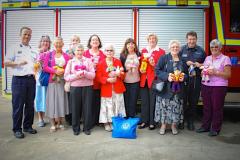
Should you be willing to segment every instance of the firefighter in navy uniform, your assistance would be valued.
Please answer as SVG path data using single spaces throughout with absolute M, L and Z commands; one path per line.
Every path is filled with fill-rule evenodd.
M 35 90 L 36 82 L 34 76 L 34 70 L 33 70 L 35 59 L 36 61 L 37 52 L 34 51 L 29 44 L 30 38 L 31 40 L 32 30 L 27 27 L 21 27 L 20 33 L 21 43 L 13 47 L 12 46 L 6 56 L 5 65 L 7 67 L 13 67 L 12 88 L 12 109 L 13 127 L 12 129 L 16 138 L 24 138 L 24 135 L 22 131 L 22 120 L 24 114 L 23 127 L 23 131 L 31 134 L 35 134 L 38 132 L 32 128 L 33 123 L 34 119 L 34 106 Z
M 188 67 L 188 76 L 189 78 L 185 85 L 184 90 L 185 88 L 184 105 L 184 119 L 187 123 L 187 128 L 192 131 L 195 130 L 194 124 L 195 110 L 199 100 L 201 84 L 201 70 L 199 69 L 204 61 L 206 56 L 206 54 L 202 47 L 198 46 L 197 43 L 197 33 L 193 31 L 191 31 L 186 34 L 187 44 L 183 46 L 182 46 L 181 50 L 179 54 L 187 65 Z M 184 123 L 180 123 L 182 124 L 179 124 L 179 129 L 184 129 Z

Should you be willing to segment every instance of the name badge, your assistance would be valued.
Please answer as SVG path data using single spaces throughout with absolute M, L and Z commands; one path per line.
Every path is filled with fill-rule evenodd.
M 181 54 L 183 55 L 181 56 L 186 58 L 188 55 L 186 54 Z

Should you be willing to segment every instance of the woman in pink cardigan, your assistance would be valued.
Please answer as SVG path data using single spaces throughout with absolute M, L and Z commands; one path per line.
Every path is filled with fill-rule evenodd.
M 92 102 L 93 88 L 92 89 L 93 84 L 93 80 L 95 77 L 95 71 L 94 66 L 91 60 L 83 56 L 84 50 L 84 49 L 83 45 L 79 44 L 74 50 L 75 50 L 75 54 L 74 58 L 69 61 L 66 68 L 65 72 L 64 77 L 66 81 L 70 82 L 70 106 L 72 110 L 72 124 L 73 134 L 75 135 L 79 135 L 81 130 L 80 127 L 80 121 L 82 113 L 83 115 L 83 130 L 86 135 L 90 135 L 92 133 L 90 132 L 92 121 L 92 117 L 93 117 L 91 109 Z
M 50 73 L 49 83 L 48 85 L 46 103 L 46 116 L 50 118 L 51 125 L 50 130 L 50 132 L 54 132 L 58 129 L 64 130 L 63 120 L 64 116 L 69 113 L 67 94 L 64 90 L 64 80 L 63 76 L 64 74 L 64 70 L 69 59 L 69 56 L 65 53 L 64 53 L 62 49 L 64 44 L 62 38 L 60 37 L 56 37 L 54 43 L 55 50 L 52 51 L 47 54 L 45 59 L 44 62 L 44 71 Z

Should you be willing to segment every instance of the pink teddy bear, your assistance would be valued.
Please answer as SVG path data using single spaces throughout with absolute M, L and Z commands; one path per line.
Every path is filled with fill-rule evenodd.
M 78 75 L 83 76 L 85 72 L 84 71 L 86 70 L 86 66 L 84 65 L 76 65 L 74 68 L 77 72 Z

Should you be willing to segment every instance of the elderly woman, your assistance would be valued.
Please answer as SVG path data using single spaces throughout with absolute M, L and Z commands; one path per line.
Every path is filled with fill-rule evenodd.
M 178 56 L 180 49 L 180 42 L 177 40 L 171 40 L 169 43 L 169 47 L 170 53 L 165 55 L 161 57 L 155 69 L 157 77 L 165 83 L 162 91 L 157 93 L 156 100 L 155 117 L 155 121 L 161 123 L 161 126 L 159 132 L 162 136 L 165 132 L 167 124 L 171 124 L 172 134 L 176 135 L 178 132 L 177 128 L 177 124 L 183 121 L 183 83 L 185 79 L 186 81 L 187 72 L 187 68 L 186 64 L 182 61 L 179 55 Z
M 88 50 L 85 51 L 84 56 L 91 59 L 94 65 L 95 71 L 97 66 L 97 65 L 100 61 L 104 60 L 106 56 L 104 54 L 100 49 L 102 46 L 101 40 L 100 39 L 98 35 L 94 34 L 92 35 L 91 35 L 88 41 L 87 48 L 88 46 Z M 92 127 L 99 123 L 100 104 L 100 83 L 98 82 L 96 77 L 95 76 L 93 87 L 93 97 L 94 101 L 92 104 L 92 113 L 93 117 L 92 122 L 93 122 Z
M 93 89 L 92 91 L 93 80 L 95 76 L 95 72 L 92 61 L 89 59 L 83 56 L 84 50 L 84 49 L 83 45 L 79 44 L 78 44 L 74 50 L 75 50 L 75 55 L 73 59 L 68 62 L 65 72 L 64 76 L 65 80 L 70 82 L 71 87 L 70 88 L 70 107 L 72 110 L 72 127 L 74 135 L 79 135 L 81 129 L 80 128 L 80 120 L 83 113 L 83 130 L 86 135 L 90 135 L 91 134 L 90 130 L 91 126 L 92 115 L 91 110 L 92 101 L 92 97 Z
M 70 42 L 68 50 L 66 50 L 66 52 L 70 57 L 71 60 L 74 56 L 74 50 L 77 45 L 80 44 L 81 41 L 79 36 L 77 35 L 73 35 L 70 40 Z
M 157 46 L 158 38 L 156 34 L 151 33 L 147 36 L 148 46 L 141 51 L 140 66 L 140 78 L 141 98 L 142 99 L 141 106 L 141 123 L 138 128 L 141 129 L 145 128 L 145 127 L 149 126 L 150 131 L 151 130 L 155 129 L 154 117 L 155 101 L 156 96 L 152 89 L 152 84 L 155 78 L 156 78 L 154 70 L 157 63 L 160 57 L 165 54 L 165 51 L 160 48 Z
M 42 68 L 44 61 L 46 55 L 50 49 L 51 43 L 50 37 L 47 35 L 43 35 L 40 40 L 38 48 L 39 48 L 39 53 L 37 62 L 35 66 L 36 76 L 36 88 L 35 105 L 35 111 L 37 112 L 39 121 L 38 122 L 38 126 L 40 127 L 44 127 L 45 125 L 44 118 L 44 114 L 46 110 L 46 96 L 47 86 L 42 86 L 39 81 L 39 77 L 42 71 Z
M 136 113 L 137 99 L 138 99 L 139 87 L 140 76 L 139 69 L 139 60 L 140 54 L 139 54 L 137 46 L 135 42 L 132 38 L 128 38 L 125 42 L 125 43 L 120 55 L 120 59 L 124 67 L 124 70 L 126 74 L 124 81 L 126 89 L 126 91 L 124 94 L 124 98 L 126 110 L 127 117 L 135 117 Z
M 216 39 L 215 39 L 210 42 L 210 45 L 211 55 L 206 58 L 204 62 L 204 68 L 202 72 L 202 76 L 209 76 L 209 80 L 206 80 L 202 81 L 201 95 L 203 100 L 203 117 L 202 124 L 200 128 L 195 131 L 199 133 L 210 131 L 208 136 L 217 136 L 219 133 L 221 129 L 223 118 L 223 110 L 224 102 L 227 90 L 228 82 L 228 78 L 230 78 L 231 74 L 231 64 L 230 59 L 229 57 L 222 54 L 221 51 L 222 46 L 221 42 Z
M 120 115 L 120 116 L 125 117 L 126 115 L 124 101 L 123 92 L 125 91 L 125 87 L 123 83 L 124 75 L 123 67 L 120 60 L 117 59 L 113 57 L 115 52 L 114 46 L 111 44 L 106 44 L 104 52 L 106 56 L 105 60 L 102 61 L 98 64 L 97 69 L 97 78 L 98 80 L 101 84 L 101 106 L 100 110 L 99 123 L 103 123 L 106 131 L 111 131 L 112 129 L 112 117 Z
M 56 37 L 54 41 L 54 44 L 55 50 L 51 51 L 53 52 L 48 53 L 44 61 L 44 71 L 50 73 L 49 83 L 48 85 L 46 103 L 46 116 L 50 118 L 51 123 L 50 132 L 54 132 L 58 129 L 64 129 L 63 120 L 65 115 L 69 113 L 68 102 L 67 94 L 64 90 L 64 81 L 63 77 L 66 65 L 69 59 L 69 56 L 65 53 L 63 51 L 63 44 L 64 46 L 63 39 L 60 37 Z

